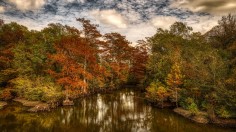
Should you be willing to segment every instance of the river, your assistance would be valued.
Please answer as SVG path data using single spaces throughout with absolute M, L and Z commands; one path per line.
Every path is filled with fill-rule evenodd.
M 10 131 L 15 132 L 19 131 L 26 132 L 45 132 L 49 131 L 58 132 L 144 132 L 148 131 L 153 132 L 232 132 L 236 130 L 223 128 L 212 125 L 207 125 L 199 124 L 192 122 L 184 117 L 180 116 L 173 112 L 169 109 L 159 109 L 151 106 L 146 103 L 143 98 L 143 94 L 135 91 L 131 89 L 122 89 L 124 90 L 115 91 L 109 94 L 98 94 L 87 97 L 82 99 L 78 99 L 73 107 L 60 107 L 49 112 L 33 113 L 25 112 L 28 108 L 21 105 L 15 102 L 11 102 L 7 107 L 0 111 L 0 132 L 6 132 Z

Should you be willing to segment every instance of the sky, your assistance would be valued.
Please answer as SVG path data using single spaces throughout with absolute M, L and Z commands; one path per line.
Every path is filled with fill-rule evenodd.
M 236 0 L 0 0 L 0 19 L 4 19 L 5 23 L 16 22 L 30 28 L 28 29 L 40 30 L 47 26 L 50 23 L 59 23 L 66 25 L 73 26 L 77 28 L 81 28 L 81 25 L 76 20 L 76 18 L 85 18 L 91 20 L 92 23 L 99 25 L 98 29 L 103 33 L 117 32 L 126 36 L 129 41 L 134 43 L 138 40 L 145 39 L 145 37 L 149 37 L 155 34 L 157 28 L 168 29 L 174 22 L 179 21 L 183 22 L 192 27 L 193 27 L 194 31 L 198 31 L 204 33 L 216 25 L 223 15 L 227 15 L 228 13 L 235 14 L 236 10 Z

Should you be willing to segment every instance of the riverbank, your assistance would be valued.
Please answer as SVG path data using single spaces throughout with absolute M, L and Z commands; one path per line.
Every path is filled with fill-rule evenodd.
M 32 108 L 30 108 L 26 111 L 33 112 L 46 111 L 50 111 L 50 109 L 51 109 L 49 104 L 47 103 L 42 102 L 38 101 L 31 101 L 21 98 L 16 98 L 12 100 L 20 103 L 24 106 L 30 107 Z
M 199 112 L 196 114 L 194 116 L 191 112 L 180 107 L 179 108 L 175 108 L 173 111 L 178 114 L 183 116 L 184 117 L 189 119 L 195 122 L 199 123 L 206 124 L 210 122 L 207 116 L 207 113 L 205 112 Z
M 5 108 L 3 107 L 7 105 L 7 102 L 0 101 L 0 109 Z
M 27 111 L 30 112 L 40 112 L 51 111 L 51 110 L 60 106 L 73 106 L 74 104 L 74 100 L 81 98 L 83 98 L 94 95 L 94 94 L 101 93 L 105 94 L 106 93 L 112 93 L 110 92 L 115 91 L 119 89 L 120 88 L 116 88 L 112 89 L 108 89 L 104 90 L 105 89 L 96 90 L 95 92 L 95 90 L 90 92 L 86 94 L 81 95 L 73 99 L 67 100 L 69 99 L 65 100 L 49 101 L 48 102 L 36 101 L 32 101 L 22 98 L 17 98 L 13 99 L 13 101 L 21 103 L 23 106 L 30 107 Z M 7 105 L 6 103 L 5 105 Z
M 212 121 L 208 118 L 208 114 L 205 112 L 201 112 L 203 111 L 196 113 L 198 114 L 193 115 L 191 112 L 180 107 L 179 108 L 175 108 L 173 111 L 178 114 L 193 121 L 194 122 L 204 124 L 212 124 L 223 127 L 227 127 L 236 128 L 236 119 L 226 119 L 216 118 L 216 119 Z
M 13 101 L 9 101 L 8 106 L 0 111 L 0 131 L 49 131 L 53 132 L 74 131 L 78 130 L 83 131 L 122 131 L 126 132 L 131 131 L 157 131 L 170 132 L 174 131 L 185 132 L 231 132 L 235 132 L 234 129 L 219 127 L 212 125 L 207 124 L 205 125 L 200 125 L 196 123 L 192 123 L 190 120 L 184 119 L 180 116 L 173 112 L 172 109 L 159 109 L 147 104 L 143 97 L 143 93 L 140 92 L 133 89 L 122 89 L 106 94 L 97 94 L 76 100 L 74 106 L 70 107 L 59 107 L 48 112 L 37 112 L 35 113 L 27 111 L 29 107 L 24 107 L 19 103 Z

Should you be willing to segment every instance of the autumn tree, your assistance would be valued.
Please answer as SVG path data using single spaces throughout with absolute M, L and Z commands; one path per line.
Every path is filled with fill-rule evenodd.
M 127 81 L 128 74 L 130 61 L 130 53 L 131 49 L 129 45 L 130 43 L 126 40 L 124 36 L 123 36 L 118 33 L 108 33 L 110 34 L 105 34 L 104 37 L 106 44 L 104 47 L 105 52 L 102 55 L 102 59 L 103 63 L 106 63 L 109 67 L 111 75 L 110 79 L 110 83 L 113 85 L 114 83 L 115 85 L 123 83 Z
M 0 72 L 0 84 L 7 84 L 7 83 L 10 79 L 14 78 L 14 75 L 15 71 L 12 67 L 12 62 L 14 58 L 14 54 L 12 51 L 16 45 L 20 42 L 24 42 L 26 37 L 26 34 L 28 34 L 28 29 L 25 27 L 16 23 L 3 24 L 3 20 L 0 27 Z
M 183 84 L 183 76 L 180 69 L 180 64 L 177 62 L 175 62 L 171 68 L 171 70 L 167 77 L 166 82 L 167 84 L 170 88 L 171 89 L 173 90 L 174 94 L 173 93 L 175 100 L 177 108 L 178 106 L 178 91 L 180 90 L 180 86 Z
M 129 78 L 131 83 L 144 83 L 141 81 L 144 81 L 146 73 L 146 67 L 148 59 L 148 47 L 147 42 L 143 40 L 139 40 L 137 45 L 131 50 L 131 65 L 130 69 Z
M 223 79 L 222 82 L 221 87 L 217 90 L 222 91 L 217 93 L 223 98 L 220 98 L 221 105 L 222 104 L 227 104 L 227 107 L 224 107 L 230 111 L 235 111 L 236 108 L 235 105 L 236 100 L 231 97 L 236 96 L 236 85 L 235 81 L 236 69 L 236 54 L 235 50 L 236 44 L 236 16 L 231 14 L 230 14 L 226 16 L 223 16 L 221 20 L 219 20 L 218 25 L 210 30 L 211 31 L 207 32 L 205 36 L 209 39 L 208 40 L 211 44 L 218 52 L 223 61 L 227 68 L 226 68 L 224 76 L 222 75 L 220 76 L 224 77 L 224 81 Z
M 157 90 L 157 96 L 161 103 L 161 108 L 165 107 L 164 106 L 164 100 L 165 102 L 170 95 L 169 92 L 165 87 L 161 86 L 159 86 Z
M 98 70 L 96 70 L 100 68 L 102 69 L 101 66 L 97 65 L 101 62 L 100 61 L 99 55 L 101 52 L 100 48 L 103 43 L 100 39 L 102 37 L 101 33 L 100 33 L 97 28 L 99 26 L 95 24 L 91 24 L 90 20 L 88 20 L 83 18 L 79 18 L 75 20 L 79 21 L 82 25 L 83 29 L 81 32 L 81 36 L 84 38 L 85 44 L 83 47 L 84 49 L 83 51 L 82 49 L 84 62 L 83 65 L 84 71 L 88 71 L 94 75 L 95 76 L 97 76 L 89 83 L 93 86 L 91 87 L 95 87 L 94 83 L 101 83 L 103 79 Z M 87 82 L 86 78 L 84 78 L 83 82 L 87 83 Z M 102 71 L 104 70 L 100 70 Z
M 65 94 L 67 98 L 69 97 L 78 96 L 78 94 L 83 93 L 87 93 L 87 88 L 88 84 L 82 80 L 84 80 L 84 78 L 89 79 L 93 78 L 91 74 L 84 70 L 83 61 L 84 54 L 83 50 L 85 50 L 86 44 L 86 43 L 83 38 L 80 37 L 80 32 L 77 30 L 71 30 L 71 28 L 67 27 L 67 30 L 71 32 L 73 34 L 66 36 L 62 37 L 61 41 L 55 44 L 56 54 L 53 54 L 49 55 L 49 56 L 52 61 L 51 63 L 57 67 L 53 70 L 49 70 L 49 73 L 55 77 L 56 78 L 56 82 L 61 85 L 65 88 Z M 76 48 L 79 47 L 81 48 Z

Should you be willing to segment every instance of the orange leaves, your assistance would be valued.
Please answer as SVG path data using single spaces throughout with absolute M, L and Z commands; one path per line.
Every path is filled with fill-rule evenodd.
M 142 42 L 141 40 L 137 42 L 139 43 L 134 49 L 133 47 L 131 54 L 132 52 L 132 59 L 130 71 L 133 77 L 134 75 L 135 79 L 134 81 L 137 81 L 137 83 L 142 81 L 145 77 L 146 71 L 146 66 L 148 58 L 148 49 L 147 42 L 143 41 Z
M 3 90 L 0 95 L 0 99 L 5 100 L 5 101 L 8 100 L 12 99 L 13 97 L 11 93 L 11 90 L 8 88 L 7 88 Z
M 85 52 L 83 52 L 84 48 L 79 48 L 80 46 L 83 47 L 85 46 L 83 39 L 78 36 L 64 36 L 61 41 L 55 45 L 56 53 L 56 54 L 49 55 L 49 57 L 52 61 L 52 63 L 58 64 L 57 68 L 52 70 L 48 70 L 48 74 L 49 73 L 55 77 L 57 83 L 63 86 L 66 90 L 75 91 L 79 91 L 83 88 L 87 88 L 88 84 L 84 81 L 83 82 L 84 78 L 88 79 L 92 79 L 92 75 L 85 70 L 87 69 L 84 69 L 84 63 L 83 65 L 84 60 Z
M 175 63 L 172 67 L 170 72 L 167 77 L 166 81 L 167 85 L 168 85 L 173 88 L 175 88 L 182 84 L 183 82 L 183 75 L 181 73 L 179 64 Z

